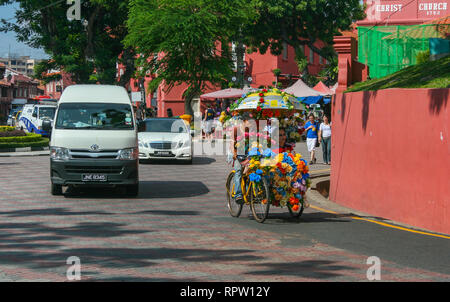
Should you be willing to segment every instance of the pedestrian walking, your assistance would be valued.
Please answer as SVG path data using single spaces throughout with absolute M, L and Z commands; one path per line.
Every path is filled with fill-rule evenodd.
M 204 116 L 204 130 L 206 135 L 206 139 L 211 139 L 212 133 L 212 128 L 215 115 L 215 111 L 212 108 L 210 104 L 208 104 Z
M 316 163 L 315 152 L 316 145 L 318 142 L 318 134 L 319 126 L 318 122 L 316 122 L 314 114 L 311 113 L 308 117 L 309 121 L 305 124 L 304 128 L 307 133 L 306 135 L 307 139 L 307 146 L 308 150 L 310 153 L 310 160 L 309 164 L 314 164 Z
M 319 132 L 319 141 L 322 145 L 323 157 L 324 163 L 328 165 L 331 163 L 331 133 L 332 135 L 331 128 L 331 124 L 329 121 L 328 116 L 324 115 L 323 117 L 323 121 L 320 125 Z

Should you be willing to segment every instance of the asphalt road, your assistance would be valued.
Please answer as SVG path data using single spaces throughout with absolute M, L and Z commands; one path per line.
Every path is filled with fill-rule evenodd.
M 240 218 L 232 218 L 227 212 L 225 200 L 225 180 L 229 170 L 224 157 L 196 157 L 193 165 L 180 165 L 168 163 L 141 164 L 140 169 L 140 193 L 137 198 L 127 199 L 119 189 L 69 190 L 63 197 L 50 196 L 49 161 L 48 156 L 0 158 L 0 245 L 0 281 L 66 281 L 67 257 L 74 256 L 80 258 L 82 280 L 167 281 L 367 281 L 368 257 L 375 256 L 381 260 L 381 281 L 450 281 L 450 240 L 412 233 L 352 219 L 346 212 L 339 216 L 307 208 L 299 222 L 291 218 L 286 209 L 272 209 L 268 220 L 263 224 L 255 223 L 246 207 Z M 314 165 L 313 170 L 327 169 L 326 165 Z

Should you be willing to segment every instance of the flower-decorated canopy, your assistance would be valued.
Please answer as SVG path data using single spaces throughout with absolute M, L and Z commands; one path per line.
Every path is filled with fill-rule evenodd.
M 268 90 L 269 89 L 264 89 L 254 92 L 252 92 L 242 96 L 242 98 L 238 100 L 231 110 L 239 111 L 240 110 L 255 110 L 259 111 L 268 109 L 273 110 L 305 110 L 304 105 L 299 102 L 296 97 L 287 93 L 281 91 L 275 88 Z
M 303 108 L 302 104 L 294 97 L 289 95 L 284 96 L 279 93 L 269 92 L 271 93 L 265 93 L 263 97 L 265 102 L 261 102 L 261 97 L 259 93 L 254 93 L 247 96 L 239 105 L 235 110 L 256 109 L 259 107 L 262 109 L 275 109 L 298 110 L 302 110 Z

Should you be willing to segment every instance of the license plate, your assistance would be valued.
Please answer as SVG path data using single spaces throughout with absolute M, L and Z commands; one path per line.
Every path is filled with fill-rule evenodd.
M 156 155 L 163 156 L 170 156 L 171 154 L 171 152 L 167 151 L 159 151 L 155 152 Z
M 82 174 L 82 181 L 86 182 L 90 181 L 97 182 L 103 182 L 107 181 L 107 175 L 101 174 Z

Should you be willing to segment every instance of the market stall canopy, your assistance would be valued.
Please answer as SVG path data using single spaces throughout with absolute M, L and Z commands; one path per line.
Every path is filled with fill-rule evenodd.
M 298 97 L 322 96 L 327 94 L 322 93 L 311 88 L 307 85 L 300 79 L 290 87 L 284 89 L 284 91 Z
M 242 95 L 247 93 L 253 89 L 249 87 L 247 87 L 243 89 L 231 88 L 225 89 L 209 93 L 201 95 L 200 98 L 203 99 L 221 99 L 234 98 L 238 98 L 242 97 Z
M 330 97 L 318 96 L 313 96 L 311 97 L 302 97 L 298 98 L 302 103 L 306 105 L 319 104 L 327 104 L 331 102 L 331 98 Z
M 323 93 L 327 95 L 332 95 L 336 93 L 332 91 L 332 90 L 321 81 L 313 88 L 313 89 L 319 92 Z

